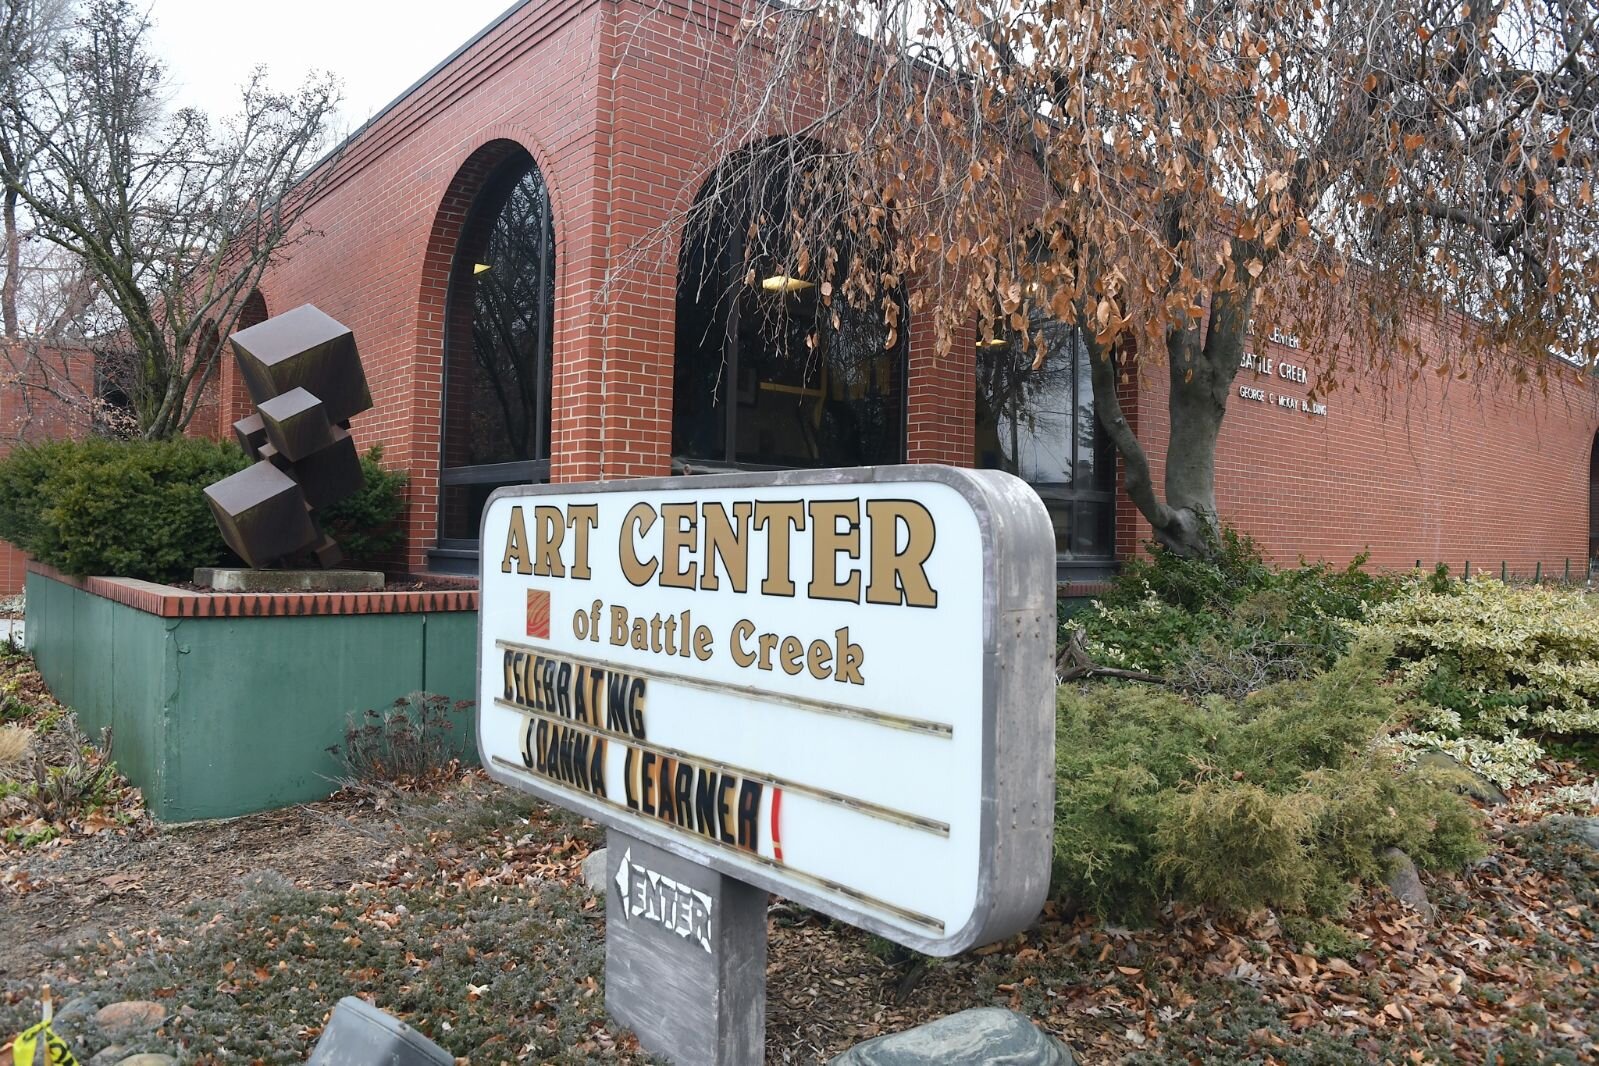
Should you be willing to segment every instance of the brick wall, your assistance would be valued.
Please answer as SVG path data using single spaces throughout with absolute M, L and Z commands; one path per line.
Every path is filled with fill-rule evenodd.
M 1221 515 L 1259 540 L 1274 560 L 1289 564 L 1301 556 L 1343 563 L 1364 552 L 1377 567 L 1406 567 L 1446 562 L 1457 575 L 1464 566 L 1531 576 L 1541 564 L 1544 575 L 1585 574 L 1589 548 L 1589 465 L 1599 423 L 1599 391 L 1576 375 L 1552 381 L 1545 387 L 1516 386 L 1505 371 L 1474 380 L 1442 379 L 1430 369 L 1397 370 L 1384 376 L 1345 363 L 1340 386 L 1323 397 L 1325 416 L 1278 406 L 1278 397 L 1302 401 L 1316 384 L 1316 368 L 1326 354 L 1257 340 L 1251 351 L 1274 362 L 1272 374 L 1241 368 L 1234 385 L 1218 446 L 1217 491 Z M 1156 485 L 1162 485 L 1170 384 L 1162 366 L 1145 372 L 1138 397 L 1139 437 L 1151 451 Z M 1411 321 L 1410 328 L 1434 356 L 1458 339 L 1428 321 Z M 1147 540 L 1151 528 L 1130 508 L 1125 509 L 1131 541 Z M 1309 370 L 1303 385 L 1283 375 L 1283 363 Z M 1262 391 L 1263 401 L 1240 396 L 1246 386 Z
M 710 156 L 735 76 L 726 44 L 739 12 L 724 0 L 690 6 L 615 0 L 533 0 L 509 14 L 346 145 L 308 220 L 321 235 L 303 243 L 261 285 L 262 313 L 313 302 L 355 330 L 377 406 L 354 423 L 358 446 L 383 443 L 387 460 L 410 474 L 407 566 L 420 570 L 437 535 L 448 279 L 461 226 L 486 165 L 510 142 L 530 152 L 549 186 L 557 245 L 551 477 L 559 481 L 665 474 L 670 462 L 677 236 L 669 224 L 719 160 Z M 1586 558 L 1589 454 L 1596 424 L 1591 392 L 1573 387 L 1535 398 L 1514 397 L 1502 388 L 1427 379 L 1395 389 L 1350 377 L 1320 418 L 1234 397 L 1223 434 L 1218 474 L 1222 512 L 1286 562 L 1300 554 L 1342 561 L 1366 549 L 1383 566 L 1441 559 L 1522 570 Z M 970 360 L 934 358 L 927 315 L 910 323 L 906 455 L 912 461 L 966 462 L 972 453 L 973 367 Z M 1154 451 L 1157 485 L 1168 422 L 1164 373 L 1155 367 L 1142 380 L 1135 368 L 1121 387 L 1127 416 Z M 1129 554 L 1150 532 L 1124 497 L 1117 507 L 1117 549 Z M 217 382 L 219 429 L 243 410 L 241 390 L 229 362 Z M 1309 387 L 1275 378 L 1267 392 L 1303 396 Z M 1291 361 L 1299 353 L 1273 345 L 1266 354 Z

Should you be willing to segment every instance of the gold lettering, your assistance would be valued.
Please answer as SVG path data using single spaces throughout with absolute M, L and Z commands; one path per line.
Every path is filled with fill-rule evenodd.
M 598 525 L 598 504 L 575 504 L 569 506 L 567 522 L 573 533 L 574 559 L 571 569 L 571 577 L 575 579 L 586 580 L 592 578 L 589 557 L 589 542 L 590 534 Z
M 700 585 L 701 589 L 714 590 L 719 588 L 719 579 L 716 572 L 716 560 L 720 558 L 722 566 L 734 591 L 741 593 L 747 592 L 748 551 L 749 528 L 753 505 L 749 502 L 735 502 L 732 506 L 733 516 L 732 520 L 723 506 L 715 503 L 705 504 L 703 511 L 704 535 L 703 568 Z
M 791 533 L 805 528 L 804 506 L 801 502 L 762 502 L 755 504 L 753 519 L 756 528 L 767 527 L 767 575 L 761 586 L 762 593 L 767 595 L 794 596 L 797 589 L 790 575 L 790 545 Z
M 560 550 L 565 534 L 565 526 L 560 508 L 541 504 L 535 508 L 535 532 L 534 573 L 545 576 L 565 577 L 565 569 L 560 557 Z
M 729 652 L 735 663 L 740 667 L 747 668 L 755 662 L 756 656 L 754 652 L 746 651 L 742 643 L 754 635 L 756 628 L 753 622 L 745 618 L 736 623 L 733 628 L 729 645 Z
M 832 656 L 827 642 L 823 640 L 813 640 L 809 647 L 807 655 L 807 668 L 810 675 L 819 680 L 825 679 L 829 676 Z
M 805 649 L 803 643 L 795 636 L 786 636 L 782 640 L 779 652 L 779 662 L 784 672 L 792 676 L 800 673 L 803 668 L 802 660 Z
M 637 526 L 637 536 L 646 535 L 655 523 L 657 516 L 655 511 L 647 502 L 639 502 L 629 509 L 623 521 L 619 551 L 621 567 L 626 578 L 637 588 L 648 584 L 659 564 L 653 556 L 649 557 L 647 564 L 639 559 L 636 550 L 634 527 Z
M 685 561 L 683 557 L 685 551 L 692 552 L 697 539 L 696 505 L 691 503 L 668 503 L 661 508 L 661 515 L 664 522 L 662 558 L 662 568 L 659 581 L 662 586 L 689 589 L 694 588 L 698 577 L 698 566 L 692 559 Z
M 533 571 L 527 553 L 527 534 L 521 506 L 513 506 L 508 531 L 505 552 L 502 561 L 502 573 L 511 573 L 513 559 L 516 564 L 516 572 L 523 575 L 531 575 Z
M 861 549 L 859 500 L 820 500 L 811 502 L 809 509 L 812 527 L 812 576 L 807 588 L 810 598 L 859 602 L 861 578 L 858 570 L 851 569 L 843 582 L 838 582 L 838 556 L 843 553 L 858 561 Z M 838 532 L 838 519 L 844 519 L 848 524 L 845 533 Z
M 870 524 L 871 574 L 865 601 L 876 604 L 937 607 L 937 594 L 926 576 L 925 565 L 934 548 L 936 529 L 932 516 L 921 503 L 910 500 L 870 500 L 865 507 Z M 907 532 L 907 542 L 903 551 L 899 550 L 899 527 L 902 522 Z

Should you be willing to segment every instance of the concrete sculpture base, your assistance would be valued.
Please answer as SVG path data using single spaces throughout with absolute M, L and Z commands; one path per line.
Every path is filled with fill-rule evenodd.
M 383 573 L 376 571 L 342 570 L 267 570 L 243 568 L 224 568 L 202 567 L 194 571 L 194 584 L 220 592 L 255 593 L 299 592 L 357 592 L 382 590 L 385 582 Z

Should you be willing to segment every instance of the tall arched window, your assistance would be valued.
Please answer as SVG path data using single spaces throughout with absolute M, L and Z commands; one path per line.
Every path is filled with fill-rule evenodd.
M 807 150 L 790 141 L 753 147 L 730 158 L 699 192 L 679 264 L 674 389 L 673 454 L 680 466 L 774 468 L 885 464 L 903 461 L 906 318 L 902 295 L 893 294 L 894 312 L 886 317 L 880 300 L 852 303 L 839 292 L 856 252 L 844 241 L 831 242 L 832 256 L 819 252 L 812 261 L 796 253 L 787 224 L 803 207 Z
M 475 549 L 482 509 L 493 488 L 508 484 L 547 481 L 549 474 L 555 254 L 552 212 L 547 187 L 531 155 L 513 147 L 489 169 L 466 216 L 451 267 L 446 309 L 444 406 L 439 547 L 471 553 Z

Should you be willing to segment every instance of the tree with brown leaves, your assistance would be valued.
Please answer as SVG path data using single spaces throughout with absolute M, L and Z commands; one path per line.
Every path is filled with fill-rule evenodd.
M 1471 375 L 1497 365 L 1525 384 L 1555 367 L 1588 366 L 1599 353 L 1599 218 L 1592 177 L 1599 144 L 1599 9 L 1589 0 L 1187 0 L 1173 5 L 1117 0 L 810 0 L 801 5 L 755 4 L 742 24 L 722 155 L 753 143 L 790 153 L 795 142 L 826 145 L 799 167 L 798 209 L 779 221 L 783 254 L 839 269 L 824 299 L 881 308 L 890 327 L 898 325 L 900 286 L 910 285 L 910 313 L 932 315 L 940 350 L 956 358 L 955 337 L 1011 337 L 1044 355 L 1037 325 L 1047 319 L 1075 324 L 1091 353 L 1096 411 L 1122 458 L 1126 491 L 1167 547 L 1201 555 L 1214 540 L 1216 440 L 1251 333 L 1281 327 L 1322 352 L 1321 390 L 1336 382 L 1338 367 L 1411 372 L 1429 358 L 1439 374 Z M 1171 427 L 1163 492 L 1116 396 L 1119 381 L 1159 366 L 1169 378 Z M 1448 352 L 1424 352 L 1405 327 L 1407 317 L 1448 313 L 1468 322 Z M 875 255 L 830 254 L 842 232 Z

